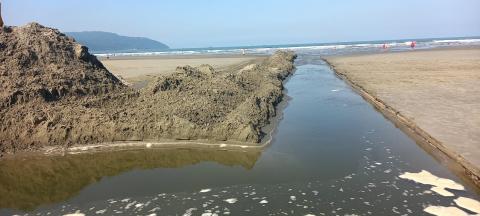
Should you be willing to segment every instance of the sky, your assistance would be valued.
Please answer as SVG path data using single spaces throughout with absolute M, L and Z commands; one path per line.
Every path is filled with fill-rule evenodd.
M 342 41 L 358 41 L 417 38 L 472 36 L 480 36 L 480 0 L 327 0 L 159 0 L 0 0 L 2 4 L 2 15 L 6 25 L 23 25 L 32 21 L 64 31 L 104 31 L 113 32 L 123 35 L 148 37 L 167 44 L 173 48 L 212 47 L 235 46 L 337 42 Z

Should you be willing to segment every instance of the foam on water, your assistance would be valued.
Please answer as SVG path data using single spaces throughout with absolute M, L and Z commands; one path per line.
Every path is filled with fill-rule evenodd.
M 424 211 L 430 214 L 438 216 L 469 216 L 469 214 L 460 209 L 456 207 L 450 206 L 447 207 L 443 206 L 430 206 L 426 208 L 425 207 Z
M 480 202 L 476 200 L 469 198 L 464 197 L 460 197 L 454 200 L 454 201 L 457 205 L 461 207 L 469 210 L 478 214 L 480 214 Z
M 457 183 L 449 179 L 441 178 L 434 175 L 427 171 L 423 170 L 421 172 L 417 173 L 411 173 L 407 172 L 399 176 L 400 178 L 405 179 L 411 180 L 421 184 L 431 185 L 433 186 L 431 190 L 443 196 L 454 196 L 454 194 L 444 189 L 446 189 L 446 188 L 450 189 L 459 190 L 465 190 L 464 186 Z
M 81 211 L 77 211 L 74 213 L 65 214 L 62 216 L 84 216 L 86 215 L 80 212 Z
M 369 130 L 364 137 L 366 147 L 373 148 L 369 151 L 364 151 L 364 160 L 359 163 L 360 172 L 352 173 L 331 181 L 313 181 L 293 184 L 245 185 L 235 185 L 215 188 L 207 188 L 189 192 L 163 193 L 152 196 L 112 199 L 94 202 L 82 207 L 82 213 L 78 212 L 79 206 L 67 204 L 53 209 L 47 209 L 51 214 L 60 215 L 70 214 L 76 216 L 95 214 L 109 215 L 114 214 L 137 215 L 170 215 L 185 212 L 181 215 L 229 215 L 248 214 L 253 212 L 263 215 L 411 215 L 415 212 L 423 211 L 433 215 L 470 215 L 461 208 L 477 213 L 480 211 L 480 202 L 472 198 L 461 196 L 455 199 L 451 198 L 445 199 L 425 189 L 422 185 L 432 185 L 443 188 L 456 189 L 456 195 L 463 194 L 463 186 L 448 179 L 440 178 L 426 171 L 415 173 L 404 172 L 397 164 L 407 164 L 389 148 L 378 148 L 379 143 L 370 137 L 375 135 L 375 130 Z M 34 213 L 46 214 L 46 212 L 39 211 Z M 418 183 L 417 185 L 408 180 Z M 319 196 L 323 194 L 330 196 Z
M 463 39 L 459 40 L 433 40 L 433 43 L 456 43 L 460 44 L 463 43 L 469 44 L 467 43 L 480 43 L 480 39 Z
M 237 203 L 235 202 L 239 201 L 235 198 L 230 198 L 225 200 L 224 201 L 231 204 Z

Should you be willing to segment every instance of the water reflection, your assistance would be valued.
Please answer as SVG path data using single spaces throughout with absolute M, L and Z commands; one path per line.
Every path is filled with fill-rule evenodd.
M 227 166 L 240 166 L 247 170 L 252 169 L 261 154 L 260 150 L 238 151 L 230 151 L 195 149 L 147 149 L 149 150 L 105 152 L 92 154 L 85 154 L 49 157 L 39 156 L 26 158 L 4 160 L 0 162 L 0 208 L 20 209 L 26 211 L 35 209 L 39 206 L 59 202 L 70 198 L 87 186 L 100 180 L 106 176 L 114 176 L 133 169 L 178 168 L 209 161 L 218 163 Z
M 102 153 L 93 155 L 81 155 L 23 161 L 12 161 L 0 162 L 0 215 L 19 214 L 26 213 L 4 208 L 35 209 L 27 214 L 49 215 L 62 215 L 79 211 L 87 215 L 99 214 L 144 215 L 202 215 L 224 214 L 239 215 L 405 215 L 427 215 L 422 211 L 429 206 L 451 206 L 456 198 L 465 197 L 479 200 L 478 194 L 451 172 L 428 155 L 411 139 L 375 110 L 332 72 L 318 57 L 300 56 L 297 63 L 301 65 L 286 85 L 290 99 L 271 145 L 262 152 L 234 152 L 178 149 L 174 150 Z M 466 190 L 451 190 L 455 197 L 445 197 L 433 191 L 431 185 L 425 185 L 401 178 L 405 172 L 417 173 L 423 170 L 428 171 L 436 176 L 453 180 L 465 186 Z

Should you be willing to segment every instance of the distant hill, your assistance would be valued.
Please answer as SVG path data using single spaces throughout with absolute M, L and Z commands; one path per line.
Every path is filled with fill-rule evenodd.
M 73 37 L 78 42 L 88 47 L 90 52 L 119 52 L 134 51 L 157 50 L 165 50 L 170 48 L 162 43 L 148 38 L 142 37 L 134 37 L 122 36 L 115 33 L 106 32 L 98 31 L 85 31 L 83 32 L 66 32 L 66 34 Z

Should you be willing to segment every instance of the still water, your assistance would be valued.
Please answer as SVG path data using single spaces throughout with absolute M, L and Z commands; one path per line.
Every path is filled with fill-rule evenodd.
M 0 215 L 22 214 L 37 215 L 62 215 L 76 212 L 90 215 L 286 215 L 429 215 L 422 210 L 429 205 L 452 206 L 454 198 L 461 196 L 480 199 L 477 193 L 423 150 L 411 139 L 386 119 L 333 73 L 323 61 L 300 56 L 296 72 L 285 85 L 290 98 L 275 133 L 273 143 L 263 150 L 233 151 L 191 149 L 156 149 L 73 155 L 62 157 L 42 157 L 25 159 L 5 160 L 0 163 Z M 462 184 L 467 188 L 463 191 L 451 190 L 455 197 L 445 197 L 431 191 L 431 186 L 419 184 L 399 177 L 403 172 L 416 172 L 426 170 L 437 176 L 450 179 Z

